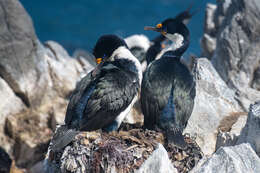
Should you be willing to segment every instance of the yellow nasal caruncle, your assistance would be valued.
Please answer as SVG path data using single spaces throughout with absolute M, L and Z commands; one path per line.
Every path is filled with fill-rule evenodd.
M 96 58 L 96 63 L 99 64 L 101 63 L 102 59 L 103 58 Z
M 156 25 L 156 28 L 162 28 L 162 24 L 160 23 Z

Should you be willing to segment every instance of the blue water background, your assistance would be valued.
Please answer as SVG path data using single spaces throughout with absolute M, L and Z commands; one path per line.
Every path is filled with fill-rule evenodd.
M 125 37 L 135 34 L 145 34 L 151 39 L 158 34 L 151 31 L 144 31 L 143 28 L 148 25 L 152 26 L 169 17 L 173 17 L 180 12 L 186 9 L 193 1 L 193 9 L 200 9 L 198 13 L 194 16 L 188 25 L 191 35 L 191 43 L 187 52 L 190 53 L 200 54 L 200 46 L 199 41 L 202 36 L 206 3 L 215 3 L 215 0 L 91 0 L 20 0 L 24 7 L 29 13 L 33 20 L 36 32 L 39 39 L 43 42 L 50 40 L 56 41 L 65 47 L 70 54 L 76 49 L 81 48 L 91 51 L 97 39 L 103 34 L 109 34 L 113 33 Z

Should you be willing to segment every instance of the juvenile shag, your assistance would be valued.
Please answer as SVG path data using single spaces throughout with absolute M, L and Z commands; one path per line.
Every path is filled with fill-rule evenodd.
M 161 33 L 160 35 L 156 37 L 152 40 L 152 44 L 149 48 L 146 53 L 146 59 L 148 66 L 153 60 L 158 59 L 167 51 L 161 51 L 166 47 L 166 48 L 170 47 L 171 49 L 171 44 L 169 47 L 162 43 L 168 39 L 163 35 Z M 192 5 L 191 5 L 184 11 L 183 11 L 173 18 L 177 21 L 181 22 L 186 25 L 187 25 L 192 17 L 192 16 L 196 14 L 197 10 L 191 12 Z
M 93 53 L 99 65 L 78 83 L 76 88 L 72 94 L 68 105 L 65 120 L 65 125 L 60 127 L 53 138 L 51 150 L 55 151 L 59 150 L 72 141 L 75 136 L 80 131 L 91 131 L 99 129 L 102 129 L 106 131 L 113 131 L 118 129 L 122 121 L 130 110 L 137 98 L 138 92 L 140 88 L 142 77 L 142 72 L 140 63 L 130 52 L 124 40 L 114 35 L 105 35 L 100 37 L 94 48 Z
M 145 55 L 147 51 L 150 46 L 150 42 L 148 38 L 144 35 L 140 34 L 137 34 L 130 36 L 124 39 L 127 44 L 128 47 L 131 52 L 140 62 L 141 64 L 145 59 Z
M 186 144 L 182 135 L 183 130 L 186 126 L 193 109 L 195 94 L 195 82 L 187 67 L 180 62 L 180 58 L 189 46 L 189 30 L 183 23 L 175 19 L 168 19 L 154 27 L 145 27 L 145 30 L 152 30 L 160 33 L 175 43 L 176 50 L 166 52 L 160 59 L 154 61 L 148 66 L 143 78 L 141 92 L 141 106 L 144 116 L 144 127 L 150 129 L 161 129 L 165 132 L 170 145 L 175 145 L 181 148 L 185 148 Z

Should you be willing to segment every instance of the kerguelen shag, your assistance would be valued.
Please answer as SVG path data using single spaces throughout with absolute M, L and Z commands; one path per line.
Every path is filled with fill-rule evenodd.
M 164 35 L 160 34 L 151 41 L 152 43 L 152 44 L 147 51 L 145 56 L 146 56 L 147 65 L 148 65 L 153 61 L 156 59 L 158 59 L 162 56 L 165 51 L 161 51 L 165 48 L 166 48 L 170 46 L 166 46 L 164 43 L 167 39 Z M 181 22 L 186 25 L 187 25 L 192 17 L 192 16 L 196 14 L 198 10 L 195 10 L 192 12 L 191 13 L 192 3 L 186 10 L 181 12 L 173 18 L 177 21 Z
M 105 35 L 100 37 L 94 48 L 93 53 L 99 65 L 78 83 L 76 88 L 72 94 L 68 105 L 65 120 L 65 124 L 60 127 L 54 135 L 51 148 L 54 152 L 59 150 L 71 142 L 75 136 L 80 131 L 91 131 L 99 129 L 102 129 L 106 131 L 113 131 L 118 129 L 121 123 L 130 110 L 137 98 L 138 92 L 139 91 L 142 79 L 142 74 L 141 65 L 137 59 L 130 52 L 124 40 L 114 35 Z
M 166 136 L 170 145 L 174 145 L 180 148 L 185 148 L 186 146 L 182 133 L 192 112 L 194 103 L 195 93 L 195 82 L 190 72 L 186 66 L 180 62 L 180 58 L 189 46 L 189 30 L 183 23 L 175 19 L 168 19 L 157 25 L 154 27 L 145 27 L 145 30 L 151 30 L 159 32 L 167 38 L 175 43 L 175 50 L 165 52 L 161 58 L 152 62 L 147 68 L 144 74 L 141 91 L 141 106 L 144 116 L 144 127 L 150 129 L 162 129 L 166 134 Z

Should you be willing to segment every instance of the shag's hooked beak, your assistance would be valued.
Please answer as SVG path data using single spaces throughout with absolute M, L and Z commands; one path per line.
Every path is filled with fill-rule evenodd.
M 104 63 L 104 61 L 102 61 L 99 63 L 98 64 L 93 70 L 91 73 L 92 77 L 95 77 L 99 72 Z
M 98 64 L 93 70 L 91 74 L 93 76 L 91 77 L 95 77 L 99 72 L 101 68 L 106 60 L 106 58 L 96 58 L 96 63 Z
M 166 33 L 162 28 L 162 24 L 157 24 L 157 26 L 155 27 L 150 26 L 146 26 L 145 25 L 144 30 L 149 30 L 159 32 L 164 35 L 166 35 Z
M 145 25 L 144 30 L 150 30 L 158 32 L 161 32 L 161 28 L 154 27 L 150 26 L 146 26 Z

